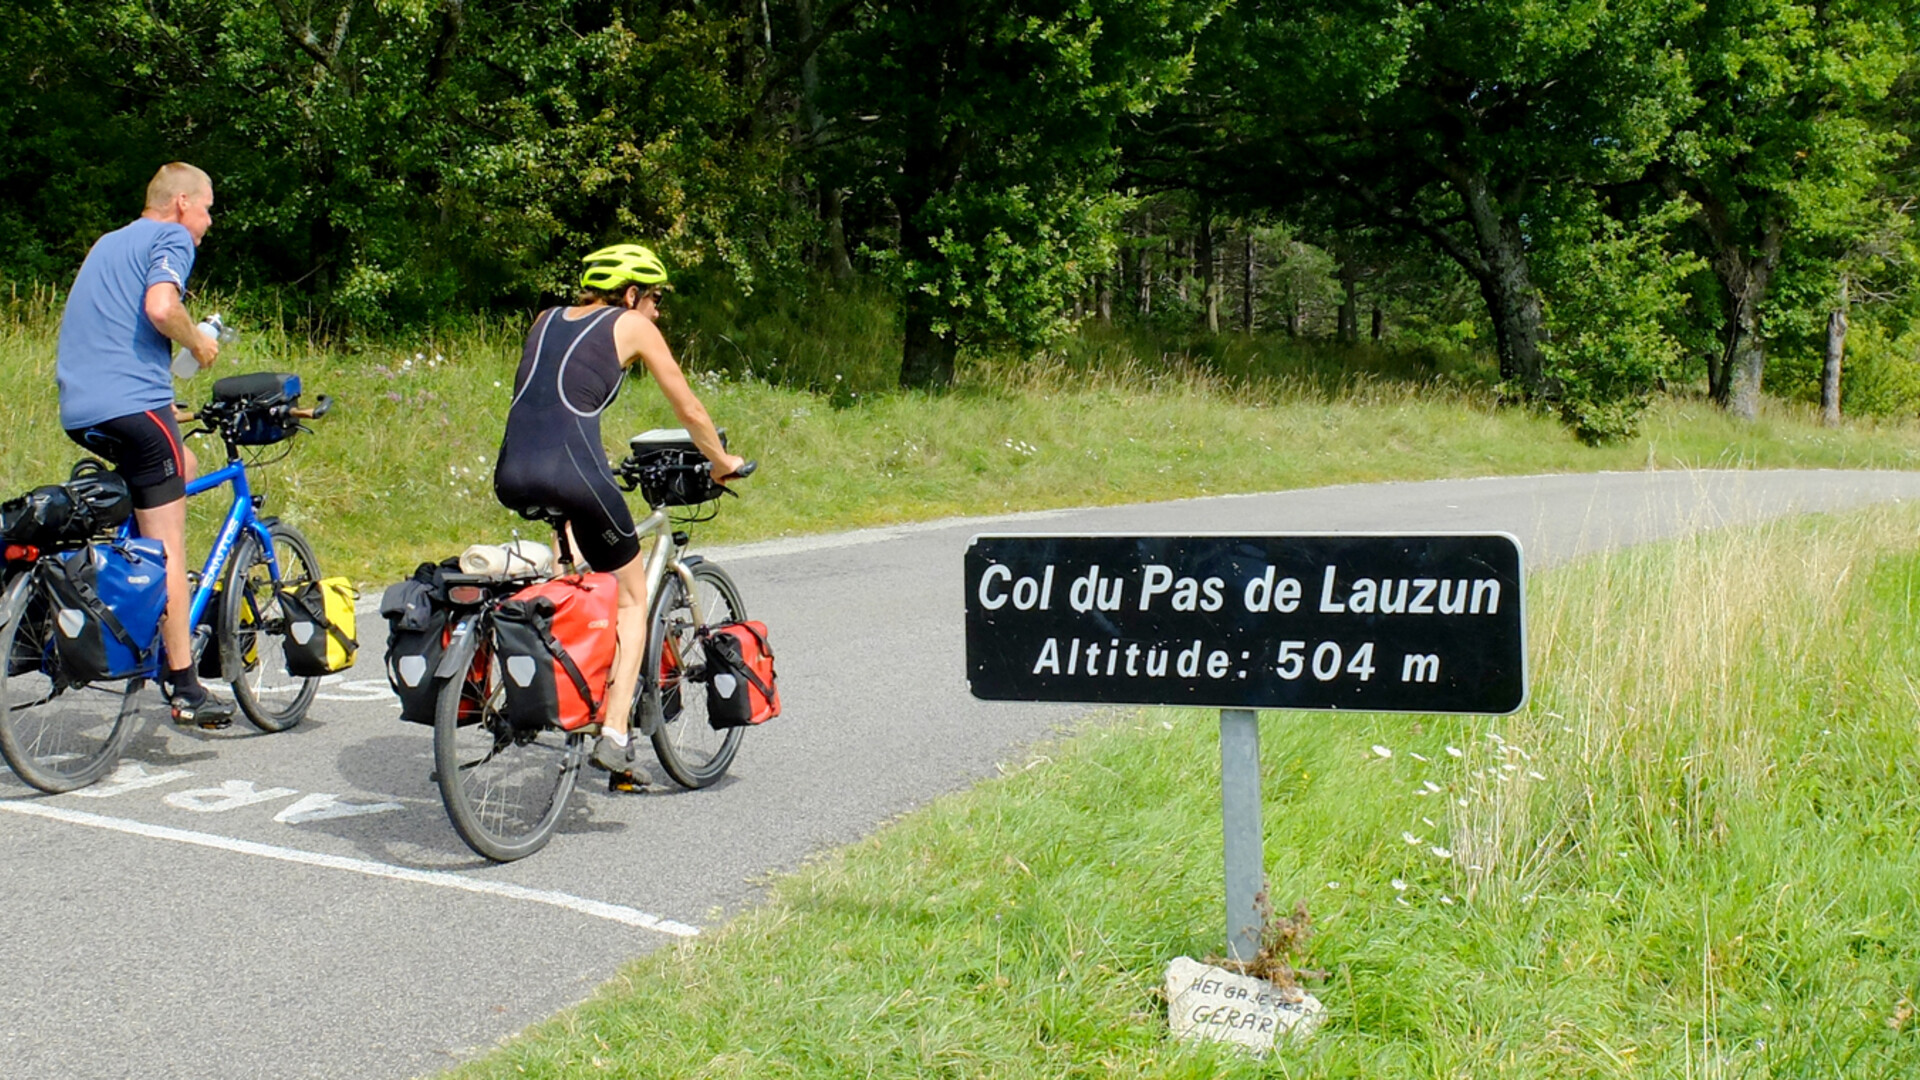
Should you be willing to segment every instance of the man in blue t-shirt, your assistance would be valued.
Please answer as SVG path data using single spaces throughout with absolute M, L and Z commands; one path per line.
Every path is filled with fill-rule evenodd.
M 216 339 L 200 331 L 182 304 L 198 245 L 211 223 L 212 187 L 206 172 L 179 161 L 163 166 L 148 185 L 145 210 L 133 223 L 101 237 L 89 252 L 71 290 L 61 323 L 56 369 L 62 425 L 75 442 L 111 461 L 130 487 L 138 532 L 165 546 L 168 604 L 160 627 L 168 664 L 164 688 L 176 723 L 222 728 L 231 722 L 232 705 L 213 698 L 199 683 L 193 662 L 185 552 L 185 483 L 197 471 L 195 457 L 184 445 L 174 413 L 170 365 L 171 343 L 186 347 L 204 370 L 213 364 L 220 348 Z

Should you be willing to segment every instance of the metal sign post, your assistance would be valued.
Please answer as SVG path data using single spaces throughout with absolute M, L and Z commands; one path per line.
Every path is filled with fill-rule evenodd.
M 1264 885 L 1257 709 L 1504 714 L 1521 708 L 1527 693 L 1521 551 L 1508 534 L 1257 535 L 1253 536 L 977 536 L 965 553 L 967 674 L 974 697 L 992 700 L 1219 707 L 1228 954 L 1242 963 L 1254 959 L 1263 927 L 1255 904 Z
M 1220 714 L 1221 773 L 1228 958 L 1243 963 L 1252 962 L 1259 947 L 1262 928 L 1256 900 L 1264 885 L 1262 813 L 1259 768 L 1259 736 L 1257 712 L 1243 709 L 1223 709 Z

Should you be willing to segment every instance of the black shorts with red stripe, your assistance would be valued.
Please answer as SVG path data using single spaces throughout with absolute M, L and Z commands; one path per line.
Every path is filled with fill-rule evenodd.
M 185 498 L 185 457 L 180 432 L 170 409 L 147 411 L 119 417 L 85 428 L 67 430 L 68 438 L 111 463 L 130 488 L 135 509 L 151 509 Z

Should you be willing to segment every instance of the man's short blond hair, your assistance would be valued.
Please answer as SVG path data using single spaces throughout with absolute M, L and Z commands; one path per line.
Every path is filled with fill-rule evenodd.
M 183 162 L 172 162 L 160 167 L 148 185 L 146 195 L 146 209 L 154 211 L 164 211 L 172 205 L 175 196 L 182 194 L 192 195 L 203 193 L 211 194 L 211 182 L 208 174 L 193 165 Z

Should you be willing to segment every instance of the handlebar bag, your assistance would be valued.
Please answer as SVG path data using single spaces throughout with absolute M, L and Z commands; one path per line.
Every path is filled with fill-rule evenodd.
M 263 372 L 221 378 L 213 385 L 212 396 L 215 402 L 239 407 L 240 417 L 230 433 L 235 445 L 265 445 L 279 442 L 292 436 L 298 429 L 298 422 L 289 418 L 270 415 L 276 407 L 296 405 L 303 389 L 298 374 L 267 373 Z
M 142 674 L 149 667 L 157 642 L 159 622 L 167 601 L 164 548 L 159 541 L 145 537 L 89 545 L 42 561 L 39 578 L 47 600 L 57 654 L 64 679 L 73 684 Z
M 767 641 L 767 628 L 762 621 L 745 621 L 717 625 L 700 630 L 705 656 L 705 669 L 700 678 L 706 682 L 709 725 L 716 730 L 764 723 L 782 712 L 774 667 L 774 655 Z
M 300 678 L 315 677 L 344 670 L 352 666 L 358 647 L 354 606 L 358 594 L 346 577 L 332 577 L 281 589 L 281 604 L 286 616 L 284 651 L 288 675 Z
M 656 429 L 631 437 L 628 457 L 621 463 L 621 474 L 639 488 L 649 505 L 674 507 L 697 506 L 733 492 L 713 480 L 709 463 L 685 429 Z M 718 432 L 723 448 L 727 445 L 726 433 L 723 429 Z
M 494 647 L 504 675 L 505 713 L 514 727 L 529 731 L 551 724 L 569 732 L 598 720 L 613 665 L 619 586 L 611 573 L 596 573 L 559 578 L 527 587 L 499 605 L 494 617 Z

